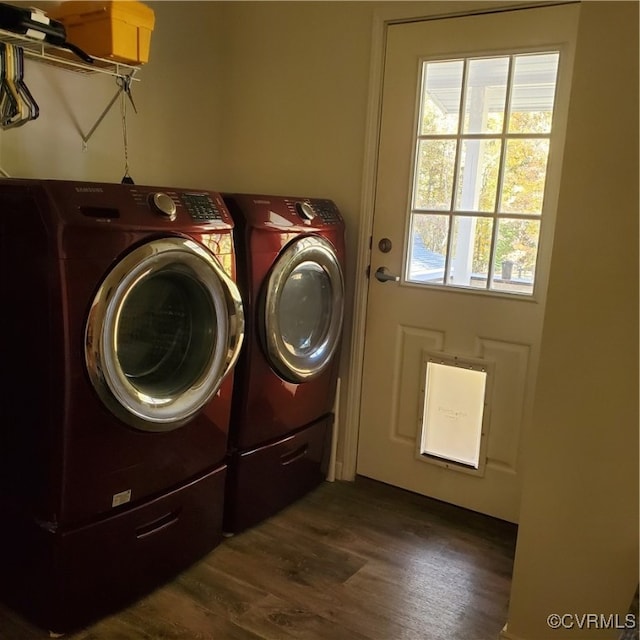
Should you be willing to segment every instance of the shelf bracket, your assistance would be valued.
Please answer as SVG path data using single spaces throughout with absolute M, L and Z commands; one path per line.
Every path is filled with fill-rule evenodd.
M 137 70 L 134 68 L 130 74 L 120 77 L 116 77 L 116 81 L 119 86 L 118 90 L 102 113 L 98 118 L 95 123 L 86 135 L 81 134 L 83 145 L 83 150 L 86 151 L 89 140 L 107 115 L 123 92 L 126 93 L 133 106 L 134 110 L 137 114 L 137 110 L 131 94 L 131 83 Z

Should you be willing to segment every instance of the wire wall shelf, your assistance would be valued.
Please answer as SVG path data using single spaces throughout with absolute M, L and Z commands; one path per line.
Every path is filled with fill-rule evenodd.
M 93 64 L 87 63 L 80 60 L 69 50 L 18 34 L 0 29 L 0 42 L 22 48 L 25 58 L 32 59 L 73 72 L 86 74 L 99 73 L 118 78 L 127 78 L 138 81 L 134 76 L 139 67 L 107 59 L 95 58 Z

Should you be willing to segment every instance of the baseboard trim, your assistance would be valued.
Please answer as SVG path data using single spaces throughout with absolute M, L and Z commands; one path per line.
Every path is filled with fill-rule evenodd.
M 508 629 L 508 623 L 506 623 L 500 633 L 498 637 L 498 640 L 525 640 L 519 636 L 514 635 L 509 632 Z

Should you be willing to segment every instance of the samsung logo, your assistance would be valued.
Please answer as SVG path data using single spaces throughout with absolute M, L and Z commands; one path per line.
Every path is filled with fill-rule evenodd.
M 99 187 L 76 187 L 76 192 L 81 193 L 101 193 L 103 192 L 103 188 Z

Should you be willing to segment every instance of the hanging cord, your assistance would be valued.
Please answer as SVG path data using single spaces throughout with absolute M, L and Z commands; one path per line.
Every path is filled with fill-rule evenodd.
M 128 149 L 127 120 L 127 99 L 131 100 L 132 105 L 135 111 L 137 112 L 131 93 L 130 85 L 131 83 L 131 77 L 122 78 L 122 90 L 120 94 L 120 101 L 123 137 L 124 155 L 125 162 L 124 173 L 121 183 L 126 184 L 135 184 L 129 172 Z
M 129 174 L 128 153 L 127 119 L 127 98 L 125 94 L 126 89 L 121 92 L 120 105 L 122 125 L 123 140 L 125 165 L 124 168 L 124 175 L 121 181 L 124 184 L 133 184 L 133 180 Z

